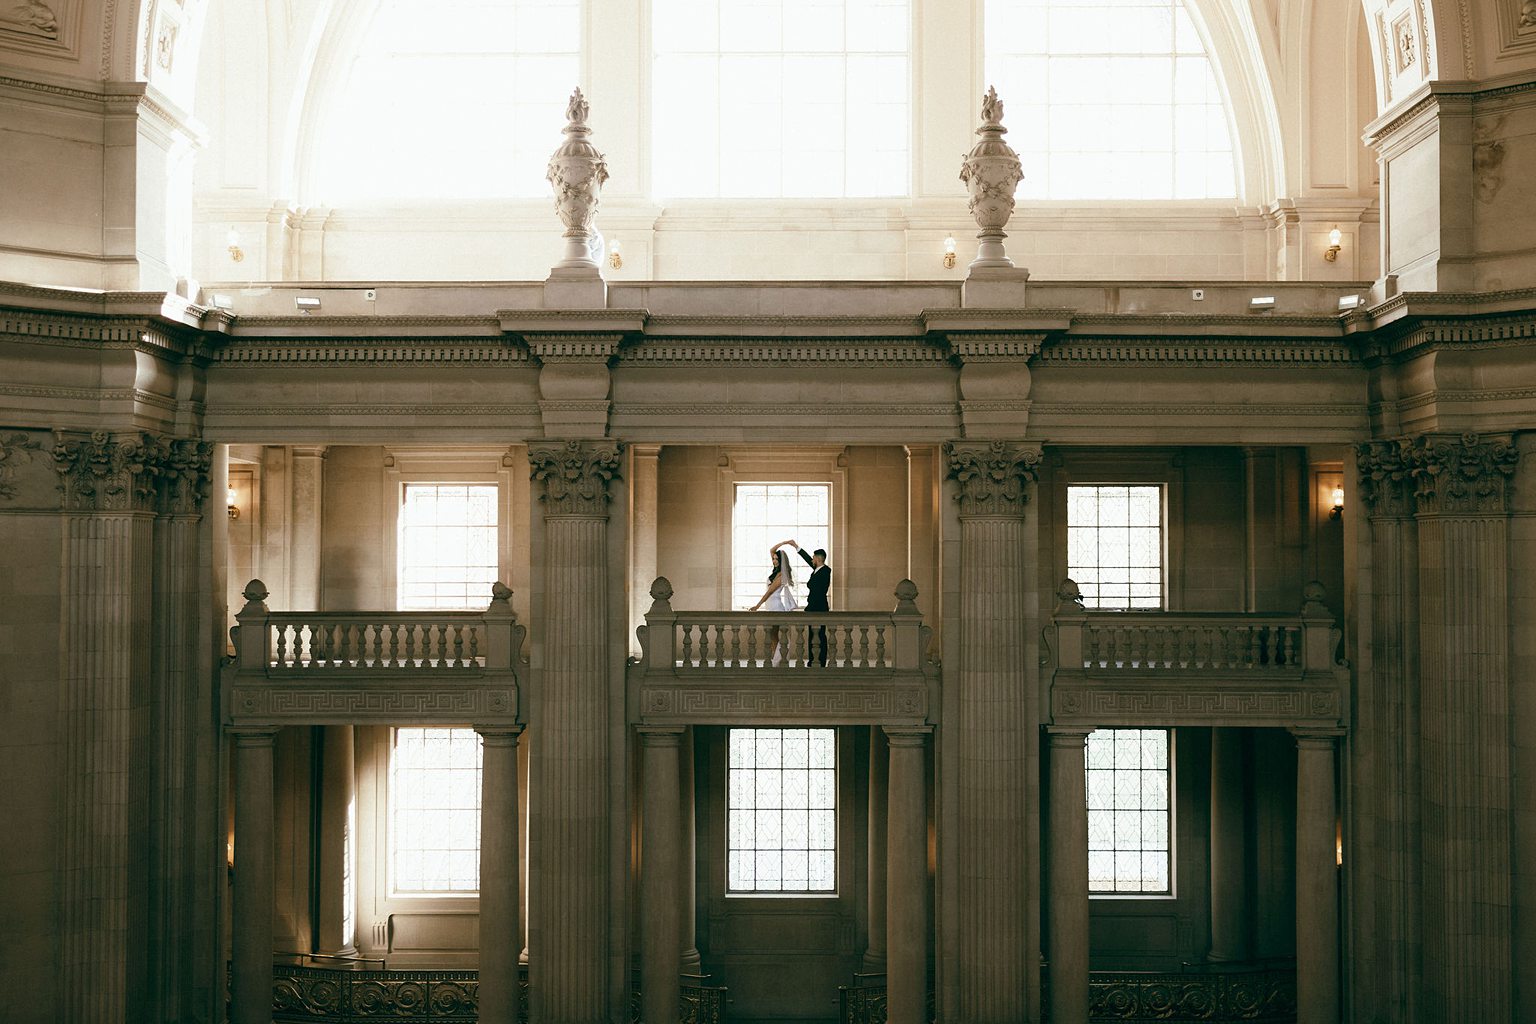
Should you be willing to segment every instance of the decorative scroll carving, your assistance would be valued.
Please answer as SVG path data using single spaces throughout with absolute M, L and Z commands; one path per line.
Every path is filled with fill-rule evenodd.
M 97 511 L 155 511 L 156 480 L 160 470 L 158 445 L 152 435 L 143 434 L 133 439 L 114 440 L 106 431 L 95 431 L 88 439 L 60 441 L 53 449 L 55 468 L 61 476 L 61 489 L 66 510 Z
M 607 516 L 608 484 L 619 475 L 623 446 L 618 442 L 590 443 L 571 441 L 551 446 L 530 445 L 529 458 L 533 480 L 544 486 L 540 497 L 548 516 Z
M 208 492 L 213 449 L 213 443 L 190 440 L 174 440 L 161 445 L 159 451 L 159 470 L 160 512 L 173 515 L 193 515 L 198 513 Z
M 1022 516 L 1029 497 L 1029 488 L 1036 478 L 1040 455 L 1039 451 L 999 441 L 986 444 L 946 443 L 944 450 L 949 475 L 957 481 L 961 516 Z
M 39 36 L 52 40 L 58 39 L 60 35 L 60 27 L 58 18 L 53 8 L 40 0 L 24 0 L 11 4 L 0 16 L 0 22 L 16 31 Z
M 478 1020 L 478 973 L 473 971 L 340 970 L 320 967 L 273 965 L 273 1019 L 275 1024 L 319 1020 L 350 1024 L 367 1021 L 405 1019 L 469 1023 Z
M 1519 452 L 1513 445 L 1502 441 L 1483 442 L 1477 434 L 1467 433 L 1456 439 L 1420 437 L 1406 453 L 1411 463 L 1415 497 L 1419 512 L 1457 514 L 1505 512 L 1509 484 L 1517 467 Z
M 1289 967 L 1242 971 L 1234 970 L 1180 973 L 1132 972 L 1090 972 L 1089 1018 L 1093 1020 L 1140 1021 L 1162 1020 L 1191 1021 L 1250 1021 L 1259 1024 L 1279 1024 L 1296 1020 L 1296 971 Z
M 41 449 L 40 443 L 21 432 L 12 432 L 0 436 L 0 499 L 15 498 L 20 490 L 16 480 L 20 465 L 32 462 L 33 454 Z
M 1412 515 L 1412 491 L 1410 485 L 1410 466 L 1404 455 L 1404 446 L 1399 440 L 1368 442 L 1357 446 L 1357 461 L 1362 497 L 1369 515 L 1380 518 L 1402 518 Z

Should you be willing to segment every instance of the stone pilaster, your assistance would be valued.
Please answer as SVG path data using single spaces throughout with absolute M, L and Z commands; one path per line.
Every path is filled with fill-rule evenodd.
M 272 1011 L 272 978 L 274 874 L 273 730 L 241 730 L 232 732 L 235 785 L 235 836 L 234 840 L 230 1024 L 270 1024 Z
M 1216 961 L 1237 961 L 1247 959 L 1251 954 L 1248 931 L 1250 921 L 1245 850 L 1247 830 L 1243 758 L 1243 730 L 1228 727 L 1212 729 L 1210 768 L 1211 813 L 1210 818 L 1210 909 L 1211 929 L 1209 959 Z
M 1452 438 L 1420 438 L 1404 448 L 1414 492 L 1419 548 L 1418 587 L 1420 618 L 1422 850 L 1424 1016 L 1432 1020 L 1453 1020 L 1475 1005 L 1482 1020 L 1513 1019 L 1512 912 L 1513 840 L 1511 694 L 1507 492 L 1518 461 L 1517 449 L 1505 441 L 1466 435 Z
M 304 610 L 321 610 L 323 606 L 321 590 L 321 566 L 325 446 L 296 446 L 291 449 L 289 564 L 290 608 Z
M 1336 1024 L 1340 1019 L 1340 973 L 1338 933 L 1338 873 L 1336 857 L 1335 735 L 1297 733 L 1296 912 L 1297 951 L 1297 1020 L 1321 1024 Z
M 1356 946 L 1369 952 L 1362 962 L 1374 964 L 1374 977 L 1365 979 L 1370 1002 L 1386 1019 L 1408 1022 L 1418 1020 L 1421 945 L 1419 715 L 1418 549 L 1411 480 L 1400 442 L 1378 441 L 1360 445 L 1356 451 L 1360 503 L 1345 516 L 1365 514 L 1368 527 L 1362 555 L 1369 565 L 1360 587 L 1363 642 L 1370 656 L 1356 679 L 1357 722 L 1349 747 L 1357 805 L 1370 822 L 1370 834 L 1356 837 L 1367 861 L 1352 867 L 1360 883 L 1368 871 L 1375 895 L 1368 906 L 1356 907 Z
M 955 673 L 957 718 L 944 728 L 957 753 L 957 832 L 949 853 L 956 860 L 957 898 L 968 911 L 960 918 L 957 956 L 958 1016 L 970 1024 L 1001 1024 L 1026 1019 L 1028 987 L 1035 976 L 1030 964 L 1028 919 L 1037 902 L 1029 887 L 1031 849 L 1025 812 L 1031 803 L 1029 765 L 1036 749 L 1028 701 L 1020 699 L 1035 683 L 1026 648 L 1026 567 L 1025 510 L 1039 462 L 1039 451 L 1003 442 L 947 444 L 945 459 L 960 517 L 959 663 Z
M 100 431 L 87 437 L 61 436 L 53 451 L 65 512 L 62 601 L 63 672 L 59 705 L 62 739 L 60 908 L 60 1019 L 84 1022 L 127 1020 L 147 1000 L 148 894 L 144 884 L 129 884 L 148 873 L 151 771 L 148 733 L 151 713 L 154 532 L 161 458 L 159 443 L 150 435 L 113 436 Z
M 1050 1018 L 1053 1024 L 1087 1024 L 1089 997 L 1089 905 L 1085 746 L 1087 730 L 1051 730 L 1048 735 L 1050 788 L 1048 878 L 1048 958 L 1050 966 Z
M 519 914 L 520 866 L 518 820 L 518 743 L 521 727 L 478 728 L 483 740 L 479 916 L 480 920 L 479 993 L 479 1020 L 484 1024 L 516 1024 L 518 1005 L 518 961 L 522 944 Z
M 618 475 L 623 450 L 616 442 L 531 442 L 528 458 L 544 517 L 542 599 L 542 666 L 530 797 L 535 815 L 530 839 L 534 884 L 530 893 L 530 982 L 534 1019 L 545 1024 L 606 1024 L 609 1018 L 610 835 L 609 634 L 608 502 L 610 482 Z
M 887 842 L 888 1016 L 889 1024 L 923 1024 L 927 1023 L 928 904 L 927 835 L 927 776 L 925 766 L 926 730 L 888 729 L 890 801 Z
M 879 973 L 887 970 L 888 810 L 888 770 L 890 754 L 886 737 L 882 728 L 871 728 L 868 791 L 868 937 L 862 966 L 866 972 Z
M 679 1010 L 679 908 L 682 871 L 679 843 L 680 833 L 679 766 L 682 731 L 680 727 L 638 729 L 642 751 L 643 799 L 641 849 L 641 1024 L 675 1024 Z

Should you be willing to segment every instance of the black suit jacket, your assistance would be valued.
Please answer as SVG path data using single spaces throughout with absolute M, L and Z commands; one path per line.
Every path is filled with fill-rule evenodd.
M 830 610 L 828 596 L 831 578 L 831 566 L 824 565 L 812 571 L 807 581 L 808 592 L 805 612 L 824 612 Z M 806 563 L 814 566 L 813 557 L 803 550 L 796 548 L 797 552 Z

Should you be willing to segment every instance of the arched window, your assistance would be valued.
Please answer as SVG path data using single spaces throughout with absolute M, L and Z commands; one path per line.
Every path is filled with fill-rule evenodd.
M 549 194 L 544 175 L 549 155 L 559 143 L 567 97 L 580 78 L 581 0 L 381 0 L 361 37 L 342 94 L 332 108 L 320 143 L 316 185 L 321 202 L 409 197 L 541 197 Z
M 988 0 L 986 7 L 986 77 L 1005 101 L 1009 142 L 1020 152 L 1025 174 L 1018 198 L 1066 200 L 1095 199 L 1233 199 L 1237 194 L 1237 168 L 1227 105 L 1201 35 L 1183 0 Z
M 862 197 L 907 195 L 909 188 L 909 58 L 910 12 L 907 0 L 653 0 L 653 194 L 662 197 Z

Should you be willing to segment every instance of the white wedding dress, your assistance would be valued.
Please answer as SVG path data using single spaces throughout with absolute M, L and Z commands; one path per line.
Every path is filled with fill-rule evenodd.
M 764 611 L 779 612 L 791 612 L 799 610 L 799 603 L 793 589 L 793 579 L 787 555 L 782 550 L 778 554 L 778 578 L 781 582 L 762 607 Z M 782 663 L 786 638 L 785 634 L 782 630 L 772 653 L 771 664 L 776 667 Z

